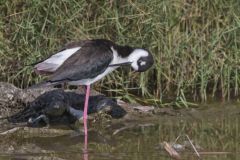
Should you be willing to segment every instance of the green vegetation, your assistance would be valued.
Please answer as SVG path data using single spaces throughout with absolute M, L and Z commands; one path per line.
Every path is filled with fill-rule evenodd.
M 41 78 L 33 73 L 32 68 L 26 65 L 32 63 L 49 55 L 60 49 L 62 45 L 68 42 L 81 39 L 100 38 L 106 38 L 124 45 L 138 46 L 147 48 L 155 55 L 155 66 L 150 70 L 142 74 L 138 74 L 124 70 L 119 70 L 109 76 L 94 86 L 107 92 L 111 95 L 117 96 L 130 101 L 141 101 L 147 103 L 153 103 L 162 104 L 166 102 L 174 102 L 178 106 L 188 106 L 187 100 L 207 100 L 208 97 L 217 97 L 223 99 L 229 99 L 239 96 L 240 75 L 239 77 L 240 61 L 240 0 L 203 0 L 199 1 L 189 0 L 154 0 L 148 1 L 140 0 L 138 1 L 134 0 L 112 1 L 114 0 L 100 1 L 68 0 L 50 0 L 46 1 L 32 0 L 1 0 L 0 5 L 0 73 L 1 71 L 0 81 L 7 81 L 15 84 L 21 87 L 25 87 L 33 84 L 39 82 Z M 145 96 L 144 100 L 140 97 Z

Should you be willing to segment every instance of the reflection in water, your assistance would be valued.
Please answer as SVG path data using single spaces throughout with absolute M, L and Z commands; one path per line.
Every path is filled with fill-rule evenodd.
M 162 115 L 153 120 L 140 119 L 135 121 L 124 121 L 123 123 L 119 121 L 111 121 L 111 124 L 103 124 L 97 121 L 98 125 L 93 123 L 89 126 L 85 125 L 88 129 L 88 134 L 84 135 L 83 133 L 74 136 L 71 134 L 58 135 L 54 134 L 53 136 L 49 135 L 34 134 L 28 131 L 29 134 L 16 134 L 8 137 L 0 138 L 0 158 L 8 153 L 8 157 L 10 158 L 18 156 L 23 153 L 27 160 L 31 156 L 35 159 L 46 159 L 52 156 L 62 159 L 82 159 L 86 160 L 91 159 L 104 159 L 108 160 L 115 159 L 123 160 L 127 159 L 136 160 L 143 160 L 148 159 L 157 160 L 161 159 L 168 160 L 169 156 L 164 149 L 162 149 L 161 143 L 165 141 L 170 143 L 174 141 L 178 136 L 187 134 L 196 147 L 199 152 L 204 153 L 211 153 L 207 155 L 202 155 L 200 156 L 206 160 L 235 160 L 240 158 L 240 115 L 240 108 L 232 109 L 228 106 L 227 110 L 210 108 L 206 110 L 190 110 L 186 111 L 180 116 L 170 116 Z M 198 159 L 191 147 L 179 153 L 183 159 Z M 186 138 L 182 138 L 177 141 L 178 144 L 184 144 Z M 83 152 L 80 151 L 80 145 Z M 214 153 L 216 153 L 223 153 L 220 155 Z M 227 152 L 232 154 L 224 154 Z M 11 146 L 9 150 L 7 149 Z
M 84 143 L 83 158 L 84 160 L 88 160 L 88 133 L 87 120 L 84 120 Z

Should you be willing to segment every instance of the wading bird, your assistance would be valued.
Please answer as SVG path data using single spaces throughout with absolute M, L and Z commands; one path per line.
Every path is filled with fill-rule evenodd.
M 48 58 L 42 61 L 35 63 L 34 69 L 37 73 L 42 74 L 50 74 L 49 78 L 45 81 L 40 84 L 42 86 L 54 85 L 62 83 L 66 83 L 72 85 L 86 85 L 86 92 L 83 118 L 85 122 L 87 118 L 88 103 L 90 92 L 90 85 L 95 82 L 99 80 L 114 70 L 121 66 L 129 65 L 134 70 L 138 72 L 143 72 L 150 68 L 154 64 L 153 58 L 149 51 L 141 48 L 133 48 L 133 47 L 117 45 L 111 41 L 103 39 L 96 39 L 94 40 L 85 40 L 71 43 L 67 45 L 60 51 L 52 55 Z M 86 129 L 85 132 L 86 135 Z

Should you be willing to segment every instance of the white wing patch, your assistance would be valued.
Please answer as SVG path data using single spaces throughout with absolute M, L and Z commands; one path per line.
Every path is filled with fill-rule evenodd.
M 57 53 L 53 55 L 44 61 L 40 63 L 39 63 L 33 67 L 36 69 L 36 70 L 42 72 L 40 71 L 47 72 L 53 72 L 57 70 L 64 62 L 65 61 L 72 55 L 80 49 L 82 47 L 74 47 L 76 48 L 67 49 L 63 51 Z

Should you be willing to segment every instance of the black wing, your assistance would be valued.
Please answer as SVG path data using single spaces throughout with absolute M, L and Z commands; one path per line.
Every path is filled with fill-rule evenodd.
M 50 78 L 48 82 L 54 83 L 54 82 L 75 81 L 84 79 L 93 78 L 102 73 L 106 70 L 113 58 L 113 55 L 110 46 L 105 44 L 106 43 L 99 43 L 99 41 L 89 41 L 83 45 L 79 51 L 78 51 L 67 59 L 55 72 Z

